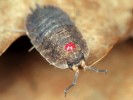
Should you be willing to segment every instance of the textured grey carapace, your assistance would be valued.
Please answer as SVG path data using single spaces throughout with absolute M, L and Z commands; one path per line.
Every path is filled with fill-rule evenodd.
M 57 7 L 52 6 L 48 5 L 50 6 L 41 7 L 39 6 L 38 5 L 36 9 L 32 11 L 32 13 L 28 15 L 27 19 L 26 24 L 27 33 L 33 45 L 48 62 L 53 65 L 59 68 L 63 69 L 72 67 L 74 65 L 79 66 L 82 60 L 86 60 L 89 54 L 89 50 L 84 39 L 83 38 L 81 34 L 75 26 L 75 25 L 64 11 Z M 65 48 L 65 45 L 71 42 L 77 47 L 71 51 L 67 51 Z

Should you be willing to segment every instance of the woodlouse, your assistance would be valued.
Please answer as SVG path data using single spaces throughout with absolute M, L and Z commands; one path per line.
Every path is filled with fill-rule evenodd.
M 73 86 L 75 85 L 78 77 L 79 71 L 79 66 L 84 69 L 89 69 L 98 72 L 106 72 L 106 70 L 98 70 L 93 67 L 87 67 L 85 63 L 85 62 L 89 55 L 89 49 L 86 44 L 86 42 L 83 38 L 82 35 L 76 27 L 74 23 L 72 22 L 70 18 L 64 11 L 57 7 L 51 6 L 40 7 L 38 4 L 36 9 L 32 11 L 32 14 L 29 14 L 26 21 L 26 26 L 27 34 L 31 41 L 34 47 L 49 63 L 59 68 L 64 69 L 68 68 L 73 70 L 75 71 L 75 75 L 74 80 L 70 86 L 68 86 L 64 91 L 66 96 L 67 91 Z

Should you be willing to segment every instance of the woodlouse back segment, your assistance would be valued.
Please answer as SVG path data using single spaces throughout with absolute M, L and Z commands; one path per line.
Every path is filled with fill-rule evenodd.
M 27 30 L 33 33 L 30 34 L 33 35 L 40 37 L 45 35 L 46 37 L 49 33 L 50 34 L 58 28 L 65 25 L 74 25 L 70 20 L 70 19 L 66 13 L 65 13 L 60 9 L 56 7 L 51 6 L 47 6 L 42 8 L 41 7 L 37 9 L 34 12 L 33 10 L 33 14 L 29 15 L 27 19 Z

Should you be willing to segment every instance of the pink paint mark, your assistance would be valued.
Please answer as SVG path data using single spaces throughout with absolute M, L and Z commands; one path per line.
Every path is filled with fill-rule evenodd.
M 72 42 L 70 42 L 65 45 L 65 50 L 69 51 L 73 51 L 71 50 L 76 49 L 76 45 Z

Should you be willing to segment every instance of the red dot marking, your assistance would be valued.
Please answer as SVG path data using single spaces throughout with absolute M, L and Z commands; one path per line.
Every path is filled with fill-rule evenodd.
M 70 51 L 71 51 L 76 48 L 76 45 L 72 42 L 70 42 L 65 45 L 65 50 Z

